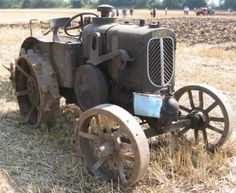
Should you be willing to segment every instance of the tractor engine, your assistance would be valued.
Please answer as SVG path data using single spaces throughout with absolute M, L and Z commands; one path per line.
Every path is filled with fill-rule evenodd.
M 97 9 L 102 12 L 102 17 L 96 17 L 92 19 L 92 23 L 86 26 L 83 30 L 82 36 L 83 52 L 83 56 L 88 63 L 99 67 L 105 74 L 106 78 L 110 84 L 108 101 L 121 106 L 129 111 L 133 113 L 133 92 L 144 93 L 164 93 L 170 97 L 174 87 L 175 73 L 175 60 L 176 42 L 175 33 L 168 29 L 160 28 L 158 23 L 152 23 L 148 25 L 145 25 L 144 20 L 140 20 L 138 25 L 132 25 L 128 23 L 124 24 L 119 24 L 116 18 L 108 17 L 108 13 L 112 9 L 108 6 L 104 7 Z M 177 117 L 176 112 L 174 117 Z M 175 106 L 175 113 L 177 110 Z

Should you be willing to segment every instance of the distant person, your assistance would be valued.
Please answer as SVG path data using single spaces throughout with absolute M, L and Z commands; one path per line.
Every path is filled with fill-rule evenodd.
M 133 16 L 133 13 L 134 11 L 132 7 L 130 10 L 130 16 Z
M 124 19 L 126 18 L 127 14 L 127 10 L 128 9 L 124 8 L 123 7 L 122 12 Z
M 153 8 L 152 15 L 154 19 L 156 16 L 156 8 Z
M 111 17 L 114 17 L 115 15 L 115 10 L 113 9 L 112 8 Z
M 119 17 L 119 9 L 117 7 L 116 12 L 116 16 Z
M 167 15 L 168 9 L 166 6 L 165 11 L 165 17 Z
M 187 7 L 185 5 L 184 7 L 184 15 L 186 15 L 186 11 Z
M 123 8 L 122 11 L 122 16 L 125 17 L 125 8 Z
M 228 12 L 231 13 L 234 11 L 230 8 L 228 8 Z
M 186 15 L 188 15 L 190 10 L 188 6 L 186 8 Z

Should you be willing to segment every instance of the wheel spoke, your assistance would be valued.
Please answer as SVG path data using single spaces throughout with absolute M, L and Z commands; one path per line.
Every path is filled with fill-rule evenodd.
M 96 125 L 99 130 L 100 130 L 101 126 L 98 114 L 97 116 L 94 116 Z
M 121 135 L 121 132 L 118 130 L 114 132 L 113 131 L 112 135 L 114 139 L 118 139 Z
M 28 90 L 23 90 L 21 91 L 16 91 L 16 95 L 17 97 L 24 96 L 29 94 Z
M 218 117 L 210 117 L 210 121 L 219 122 L 224 122 L 225 121 L 224 118 Z
M 211 111 L 218 105 L 216 101 L 210 105 L 206 110 L 208 113 Z
M 199 130 L 198 129 L 194 129 L 194 136 L 195 144 L 198 144 L 199 140 Z
M 40 106 L 35 106 L 38 112 L 40 112 Z
M 81 131 L 79 131 L 79 135 L 84 138 L 96 141 L 99 141 L 101 138 L 99 136 L 88 133 Z
M 217 128 L 211 125 L 208 125 L 207 128 L 209 128 L 209 129 L 218 133 L 223 134 L 224 132 L 224 131 Z
M 103 132 L 100 121 L 99 116 L 100 115 L 96 115 L 95 117 L 94 115 L 95 121 L 95 123 L 97 127 L 98 134 L 100 137 L 103 136 L 104 133 Z
M 195 107 L 192 94 L 191 90 L 188 91 L 189 101 L 192 109 L 196 108 Z
M 179 108 L 184 111 L 188 113 L 192 112 L 191 111 L 191 110 L 186 107 L 182 106 L 184 105 L 179 105 Z
M 102 157 L 98 159 L 96 163 L 92 166 L 92 169 L 95 171 L 99 169 L 108 158 L 108 156 L 104 157 Z
M 119 175 L 122 182 L 125 183 L 127 181 L 125 176 L 124 169 L 122 162 L 120 162 L 119 165 L 118 169 L 119 171 Z
M 28 78 L 30 78 L 30 76 L 26 71 L 25 73 L 25 69 L 24 71 L 17 63 L 16 66 L 21 73 Z
M 207 133 L 205 129 L 202 130 L 204 143 L 206 145 L 206 149 L 208 146 L 208 142 Z
M 185 133 L 190 129 L 190 127 L 186 127 L 179 132 L 178 133 L 179 136 L 181 136 Z
M 201 91 L 199 91 L 199 107 L 202 108 L 204 107 L 203 96 L 203 92 Z
M 32 105 L 26 117 L 26 122 L 29 122 L 29 120 L 31 116 L 31 115 L 36 107 L 37 106 L 34 106 Z

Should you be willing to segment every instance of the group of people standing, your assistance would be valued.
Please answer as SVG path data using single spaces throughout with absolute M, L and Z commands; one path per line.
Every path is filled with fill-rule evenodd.
M 121 11 L 122 16 L 125 18 L 129 15 L 128 14 L 132 17 L 134 12 L 134 9 L 133 8 L 127 9 L 128 8 L 123 8 Z M 113 17 L 117 16 L 115 17 L 119 17 L 120 13 L 120 11 L 117 7 L 117 9 L 114 9 L 112 12 L 111 16 Z M 155 8 L 153 8 L 150 13 L 151 17 L 155 18 L 157 15 L 157 9 Z M 188 15 L 190 10 L 188 6 L 184 6 L 184 15 Z M 168 10 L 167 6 L 164 10 L 165 11 L 165 15 L 167 15 L 168 11 Z
M 135 9 L 131 8 L 128 10 L 127 8 L 123 8 L 121 12 L 123 17 L 125 18 L 129 15 L 128 14 L 131 16 L 133 16 L 134 10 Z M 114 17 L 114 16 L 119 17 L 120 13 L 120 11 L 118 8 L 115 10 L 113 10 L 111 16 Z
M 152 17 L 155 18 L 157 13 L 157 12 L 156 8 L 153 8 L 150 14 L 151 14 Z M 166 6 L 165 10 L 165 14 L 166 16 L 168 12 L 168 8 Z

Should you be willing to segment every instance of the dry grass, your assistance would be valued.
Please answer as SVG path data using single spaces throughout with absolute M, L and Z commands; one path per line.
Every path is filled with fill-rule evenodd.
M 82 160 L 78 159 L 76 153 L 74 145 L 74 126 L 77 113 L 76 107 L 72 106 L 68 106 L 62 101 L 60 110 L 58 114 L 58 123 L 57 127 L 49 130 L 45 127 L 39 128 L 32 128 L 31 126 L 25 125 L 20 116 L 15 96 L 11 92 L 11 86 L 8 80 L 8 72 L 0 65 L 0 102 L 1 106 L 0 113 L 0 192 L 8 193 L 10 192 L 36 193 L 90 192 L 161 192 L 236 192 L 236 152 L 235 133 L 223 149 L 221 149 L 214 154 L 207 153 L 201 146 L 195 146 L 186 141 L 182 141 L 175 139 L 168 135 L 159 137 L 150 143 L 151 151 L 151 159 L 150 166 L 146 175 L 143 180 L 137 183 L 134 187 L 126 188 L 102 181 L 93 176 L 88 173 Z M 235 78 L 236 60 L 234 56 L 235 50 L 228 51 L 224 48 L 230 45 L 211 45 L 201 44 L 193 46 L 187 46 L 184 44 L 178 44 L 176 74 L 177 88 L 184 85 L 195 82 L 202 82 L 211 84 L 224 91 L 231 103 L 235 110 L 236 108 Z M 0 42 L 0 64 L 9 65 L 10 61 L 17 56 L 20 45 L 23 40 L 30 32 L 22 28 L 2 28 L 0 34 L 1 37 Z
M 199 56 L 201 57 L 214 58 L 222 60 L 226 60 L 233 61 L 235 60 L 235 50 L 226 50 L 220 47 L 209 47 L 211 48 L 206 48 L 199 51 Z
M 183 44 L 178 44 L 177 57 L 177 86 L 183 86 L 186 82 L 191 83 L 195 83 L 197 82 L 210 84 L 219 89 L 223 91 L 228 97 L 234 109 L 236 108 L 235 102 L 236 98 L 235 88 L 236 58 L 234 57 L 235 53 L 235 49 L 229 50 L 225 50 L 225 48 L 230 47 L 236 43 L 230 43 L 226 44 L 213 45 L 199 44 L 194 46 L 188 47 Z

